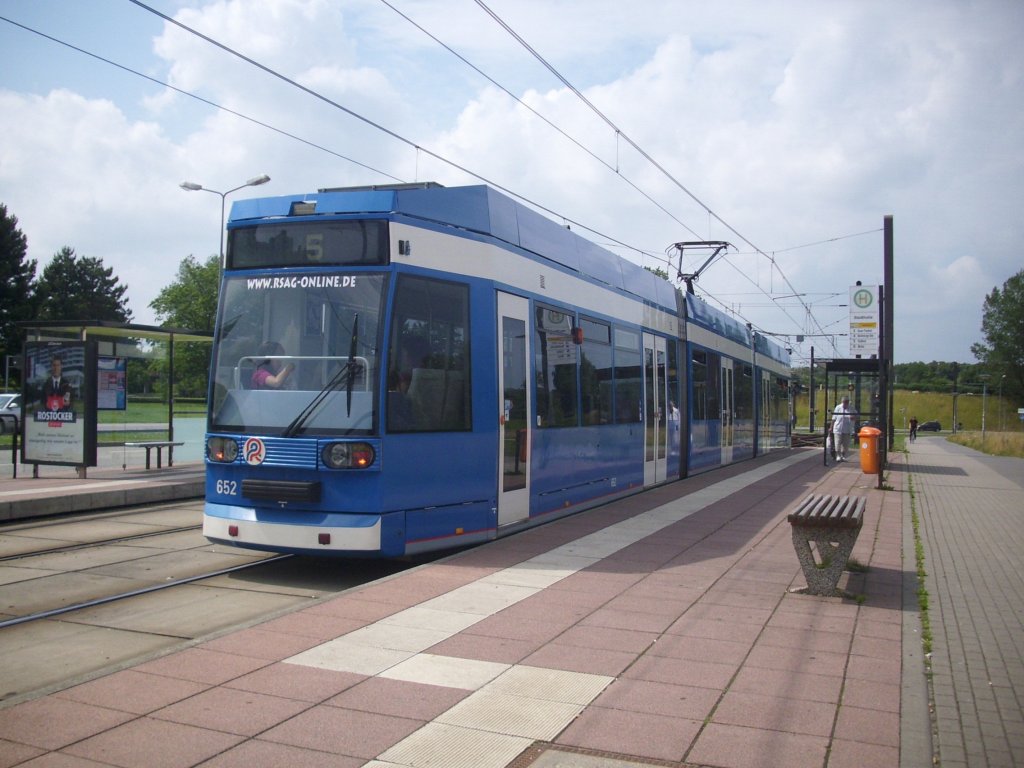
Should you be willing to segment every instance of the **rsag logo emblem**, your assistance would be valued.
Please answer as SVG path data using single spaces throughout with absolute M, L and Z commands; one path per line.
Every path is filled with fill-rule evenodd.
M 243 453 L 246 463 L 250 465 L 259 465 L 264 461 L 266 454 L 266 450 L 263 441 L 258 438 L 250 437 L 245 442 L 243 448 Z

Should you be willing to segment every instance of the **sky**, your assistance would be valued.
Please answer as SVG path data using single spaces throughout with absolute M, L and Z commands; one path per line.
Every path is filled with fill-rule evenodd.
M 794 362 L 848 355 L 849 287 L 883 283 L 883 221 L 891 215 L 894 235 L 894 362 L 973 361 L 985 296 L 1023 268 L 1024 215 L 1024 4 L 1016 0 L 778 0 L 386 0 L 15 0 L 0 0 L 0 201 L 16 219 L 40 272 L 63 246 L 102 260 L 124 286 L 135 323 L 158 323 L 150 304 L 190 255 L 201 261 L 220 250 L 221 195 L 181 190 L 183 180 L 226 193 L 225 201 L 351 185 L 434 181 L 450 186 L 485 182 L 520 197 L 581 234 L 642 266 L 695 273 L 710 253 L 687 250 L 682 262 L 670 246 L 679 241 L 726 240 L 732 246 L 699 275 L 696 292 L 794 350 Z M 262 174 L 272 177 L 265 186 L 229 191 Z

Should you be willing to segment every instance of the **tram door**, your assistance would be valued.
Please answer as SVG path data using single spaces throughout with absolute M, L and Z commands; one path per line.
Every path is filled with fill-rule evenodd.
M 644 332 L 643 336 L 644 356 L 644 450 L 645 454 L 644 469 L 644 482 L 645 486 L 664 481 L 666 477 L 669 432 L 666 417 L 669 406 L 667 391 L 666 339 Z
M 721 460 L 723 465 L 731 463 L 733 456 L 735 408 L 734 373 L 733 360 L 722 356 L 721 361 L 721 449 L 722 453 Z
M 529 420 L 531 409 L 531 388 L 529 384 L 529 302 L 526 298 L 498 292 L 498 336 L 497 343 L 499 360 L 498 403 L 499 444 L 498 449 L 500 471 L 498 501 L 498 526 L 505 525 L 526 519 L 529 515 L 530 462 L 531 450 L 531 426 Z
M 762 372 L 760 400 L 759 427 L 758 445 L 761 453 L 766 453 L 770 449 L 771 437 L 771 376 L 766 372 Z

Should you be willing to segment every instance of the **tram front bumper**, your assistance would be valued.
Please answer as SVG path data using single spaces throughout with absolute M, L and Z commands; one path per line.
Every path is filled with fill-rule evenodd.
M 316 520 L 299 522 L 294 515 L 291 519 L 262 519 L 256 508 L 207 503 L 204 510 L 203 535 L 214 542 L 263 550 L 309 554 L 350 552 L 401 555 L 402 551 L 386 553 L 382 545 L 384 538 L 385 518 L 375 514 L 334 513 L 327 515 L 316 515 Z M 397 520 L 389 522 L 403 528 Z

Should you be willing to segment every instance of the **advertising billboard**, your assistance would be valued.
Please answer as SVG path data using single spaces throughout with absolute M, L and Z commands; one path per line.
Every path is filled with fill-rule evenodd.
M 97 409 L 102 410 L 126 410 L 126 385 L 127 359 L 122 357 L 99 356 L 97 364 Z
M 30 342 L 25 343 L 23 374 L 24 420 L 21 463 L 96 466 L 96 350 L 94 342 Z

